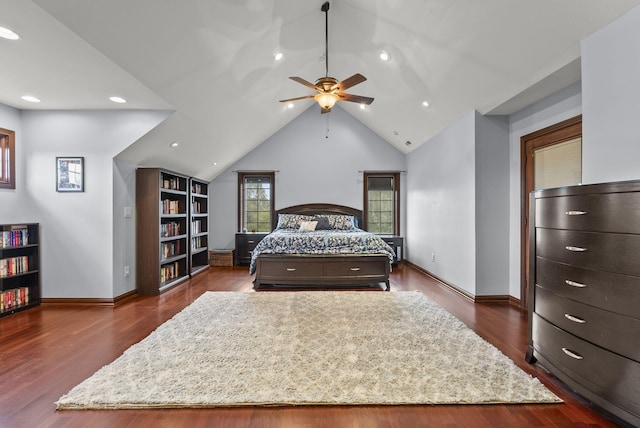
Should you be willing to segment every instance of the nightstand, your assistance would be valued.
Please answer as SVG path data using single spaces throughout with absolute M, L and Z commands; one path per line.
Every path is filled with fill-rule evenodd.
M 404 243 L 403 236 L 389 235 L 379 235 L 381 239 L 385 241 L 388 245 L 392 247 L 395 253 L 394 264 L 398 262 L 403 260 Z
M 236 256 L 235 265 L 250 265 L 252 252 L 257 245 L 268 233 L 236 233 L 235 243 L 236 245 Z

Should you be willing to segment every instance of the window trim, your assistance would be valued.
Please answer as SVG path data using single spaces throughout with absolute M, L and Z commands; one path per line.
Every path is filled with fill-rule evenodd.
M 371 177 L 375 178 L 378 177 L 393 177 L 394 189 L 393 188 L 394 196 L 394 204 L 393 235 L 398 236 L 400 235 L 400 171 L 363 171 L 363 199 L 364 203 L 363 208 L 363 223 L 361 227 L 366 230 L 365 228 L 368 228 L 368 179 Z
M 271 203 L 270 212 L 271 218 L 270 225 L 272 225 L 275 214 L 275 171 L 237 171 L 238 179 L 238 184 L 237 188 L 238 192 L 238 206 L 237 215 L 238 232 L 242 231 L 244 224 L 244 184 L 245 178 L 254 176 L 259 177 L 269 177 L 271 182 L 270 191 L 270 197 Z
M 15 131 L 2 128 L 0 128 L 0 138 L 6 142 L 0 144 L 0 189 L 15 189 Z M 5 158 L 5 149 L 8 154 L 8 159 Z

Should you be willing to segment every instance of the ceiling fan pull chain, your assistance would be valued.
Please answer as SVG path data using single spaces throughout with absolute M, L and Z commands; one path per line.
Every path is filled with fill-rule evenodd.
M 328 135 L 330 130 L 330 115 L 327 115 L 326 118 L 326 129 L 325 138 L 328 139 Z

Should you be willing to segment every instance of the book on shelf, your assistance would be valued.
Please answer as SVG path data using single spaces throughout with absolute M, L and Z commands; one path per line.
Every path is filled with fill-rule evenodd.
M 199 183 L 192 183 L 192 193 L 200 195 L 203 195 L 203 189 L 207 187 Z
M 178 236 L 181 234 L 181 230 L 180 223 L 176 222 L 168 222 L 170 223 L 165 223 L 161 224 L 161 237 L 169 237 Z
M 162 185 L 162 189 L 173 190 L 184 191 L 184 189 L 181 185 L 181 181 L 185 180 L 177 177 L 173 177 L 163 176 Z
M 181 240 L 174 241 L 163 243 L 161 245 L 162 258 L 165 259 L 178 255 L 182 254 Z
M 201 214 L 202 212 L 201 207 L 201 203 L 193 198 L 192 199 L 192 213 L 197 214 Z
M 7 231 L 3 231 L 0 235 L 0 248 L 6 248 L 24 246 L 29 244 L 29 236 L 28 229 L 24 228 L 25 229 L 19 229 Z
M 164 199 L 162 202 L 162 210 L 163 214 L 180 214 L 185 212 L 182 209 L 182 201 L 178 200 Z
M 200 220 L 193 220 L 191 224 L 191 233 L 194 234 L 198 234 L 202 232 L 202 221 Z
M 23 273 L 28 272 L 29 268 L 29 256 L 19 256 L 15 257 L 0 259 L 0 277 L 7 277 Z
M 19 287 L 21 288 L 12 289 L 0 292 L 0 312 L 9 311 L 18 307 L 24 306 L 29 304 L 29 287 Z
M 179 266 L 179 262 L 173 262 L 175 263 L 163 265 L 160 270 L 160 281 L 163 283 L 167 282 L 180 276 Z
M 206 246 L 207 245 L 207 241 L 205 236 L 202 236 L 198 237 L 193 237 L 192 240 L 192 250 L 197 250 L 202 248 Z

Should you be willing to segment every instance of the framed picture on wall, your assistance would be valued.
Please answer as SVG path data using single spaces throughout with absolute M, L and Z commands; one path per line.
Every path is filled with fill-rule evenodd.
M 56 157 L 56 192 L 84 192 L 84 157 Z

